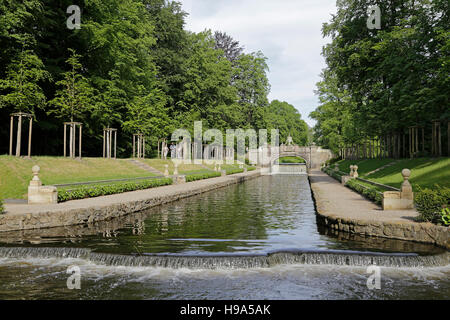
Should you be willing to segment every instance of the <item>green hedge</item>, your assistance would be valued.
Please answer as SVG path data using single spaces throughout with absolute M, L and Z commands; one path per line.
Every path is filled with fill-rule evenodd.
M 362 195 L 366 198 L 380 205 L 382 204 L 383 196 L 383 194 L 378 191 L 374 188 L 367 187 L 363 185 L 358 183 L 357 180 L 352 179 L 348 181 L 346 185 L 351 189 Z
M 248 168 L 247 166 L 247 171 L 252 171 L 256 170 L 256 167 L 250 166 Z
M 212 172 L 204 173 L 188 175 L 186 177 L 186 182 L 191 182 L 193 181 L 207 179 L 221 176 L 221 172 L 218 172 L 214 171 Z
M 3 214 L 4 213 L 3 200 L 0 199 L 0 214 Z
M 240 173 L 244 172 L 244 169 L 242 168 L 229 168 L 231 169 L 226 169 L 226 174 L 228 175 Z
M 436 189 L 430 189 L 426 188 L 424 189 L 418 188 L 418 192 L 415 193 L 415 200 L 416 208 L 420 215 L 417 219 L 417 221 L 424 222 L 430 222 L 438 224 L 443 224 L 442 218 L 443 212 L 443 208 L 450 206 L 450 188 L 442 187 L 436 185 Z
M 105 185 L 87 186 L 72 190 L 58 190 L 58 202 L 62 202 L 72 200 L 88 198 L 121 193 L 126 192 L 147 189 L 172 184 L 173 182 L 171 178 L 164 178 L 160 179 L 148 180 L 136 183 L 123 183 L 119 184 Z
M 321 170 L 323 171 L 338 181 L 341 182 L 341 180 L 342 176 L 337 172 L 329 167 L 325 167 Z

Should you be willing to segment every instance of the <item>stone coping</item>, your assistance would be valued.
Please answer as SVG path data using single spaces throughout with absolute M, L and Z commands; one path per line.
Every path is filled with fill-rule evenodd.
M 316 205 L 318 222 L 334 230 L 347 232 L 354 234 L 419 242 L 433 244 L 450 250 L 450 228 L 429 223 L 418 223 L 413 220 L 419 215 L 415 209 L 405 210 L 383 211 L 381 207 L 367 200 L 357 193 L 343 186 L 323 172 L 316 170 L 311 170 L 309 174 L 310 182 Z
M 175 185 L 164 186 L 155 188 L 99 197 L 76 200 L 56 204 L 40 205 L 16 204 L 5 204 L 5 214 L 0 215 L 0 232 L 50 228 L 84 224 L 110 220 L 117 217 L 121 217 L 136 212 L 143 211 L 152 207 L 167 203 L 251 179 L 261 176 L 260 169 L 248 172 L 213 178 Z

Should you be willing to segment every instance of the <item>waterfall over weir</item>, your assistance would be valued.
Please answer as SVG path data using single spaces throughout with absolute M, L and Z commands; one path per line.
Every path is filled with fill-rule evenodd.
M 436 267 L 450 265 L 450 256 L 448 252 L 437 255 L 422 256 L 414 254 L 390 254 L 366 252 L 346 251 L 288 250 L 271 252 L 266 254 L 252 255 L 192 255 L 188 256 L 178 255 L 125 255 L 98 253 L 82 248 L 35 248 L 13 247 L 0 247 L 0 258 L 15 258 L 19 259 L 36 258 L 46 259 L 55 258 L 69 258 L 84 259 L 99 265 L 141 267 L 152 267 L 202 269 L 234 269 L 269 268 L 276 265 L 287 264 L 367 266 L 375 264 L 379 266 L 392 267 Z

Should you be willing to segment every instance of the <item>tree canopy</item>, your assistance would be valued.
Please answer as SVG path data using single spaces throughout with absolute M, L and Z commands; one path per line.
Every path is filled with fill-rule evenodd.
M 449 75 L 450 56 L 449 52 L 450 34 L 448 29 L 450 11 L 448 0 L 409 0 L 405 1 L 391 0 L 383 1 L 341 0 L 337 3 L 337 12 L 328 23 L 323 24 L 323 35 L 331 38 L 331 42 L 322 49 L 327 65 L 317 86 L 317 91 L 321 104 L 310 116 L 316 120 L 315 137 L 318 142 L 336 151 L 341 147 L 369 138 L 374 138 L 392 134 L 404 135 L 410 126 L 420 126 L 431 128 L 430 120 L 439 119 L 446 120 L 450 118 L 449 97 L 450 88 Z M 368 29 L 366 24 L 368 7 L 377 4 L 381 10 L 381 29 Z
M 308 128 L 294 107 L 280 101 L 268 102 L 270 87 L 267 75 L 268 70 L 267 59 L 262 52 L 246 53 L 240 43 L 224 32 L 207 30 L 197 33 L 185 30 L 185 13 L 179 2 L 163 0 L 130 0 L 78 1 L 81 12 L 81 28 L 72 30 L 66 28 L 67 7 L 73 4 L 70 0 L 10 0 L 0 2 L 0 121 L 5 124 L 11 112 L 22 110 L 35 113 L 37 121 L 33 133 L 55 138 L 35 141 L 33 154 L 57 154 L 62 145 L 62 122 L 71 120 L 84 122 L 83 138 L 86 155 L 95 156 L 101 155 L 102 131 L 104 127 L 119 128 L 119 155 L 130 155 L 132 133 L 144 133 L 155 150 L 157 139 L 169 136 L 175 128 L 192 130 L 194 121 L 203 120 L 203 129 L 253 128 L 280 127 L 284 135 L 288 132 L 301 144 Z M 0 125 L 0 134 L 6 142 L 9 128 Z M 6 152 L 7 143 L 1 143 L 0 152 Z

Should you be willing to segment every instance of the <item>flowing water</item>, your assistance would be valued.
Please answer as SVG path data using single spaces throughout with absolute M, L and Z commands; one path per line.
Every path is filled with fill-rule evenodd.
M 404 241 L 361 237 L 332 232 L 317 225 L 315 211 L 307 176 L 295 175 L 263 177 L 117 219 L 92 225 L 32 231 L 0 233 L 0 298 L 13 299 L 27 298 L 62 299 L 297 299 L 448 299 L 450 295 L 450 254 L 433 246 Z M 381 290 L 369 290 L 367 286 L 367 266 L 376 265 L 381 268 Z M 69 290 L 66 285 L 69 266 L 79 266 L 81 274 L 81 290 Z

